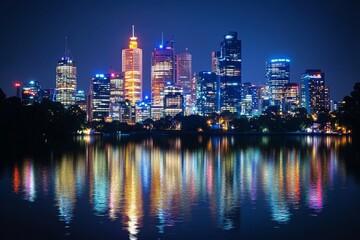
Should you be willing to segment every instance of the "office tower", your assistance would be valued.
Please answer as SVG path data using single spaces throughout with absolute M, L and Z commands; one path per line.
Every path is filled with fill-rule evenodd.
M 280 106 L 280 110 L 282 108 L 281 103 L 282 105 L 283 93 L 283 88 L 284 84 L 286 84 L 290 82 L 290 60 L 288 59 L 273 59 L 267 62 L 266 63 L 266 84 L 268 85 L 270 94 L 270 101 L 271 105 Z
M 157 49 L 156 47 L 152 53 L 151 66 L 151 91 L 152 107 L 163 107 L 163 99 L 164 95 L 163 91 L 168 81 L 172 84 L 175 83 L 175 76 L 176 78 L 175 69 L 175 58 L 174 41 L 170 40 L 165 44 L 160 44 Z
M 27 105 L 31 105 L 35 102 L 39 102 L 39 96 L 41 89 L 40 85 L 39 85 L 38 81 L 30 80 L 32 81 L 29 81 L 25 84 L 23 85 L 22 92 L 22 102 Z
M 184 53 L 177 54 L 176 59 L 176 83 L 175 85 L 182 88 L 183 89 L 183 93 L 185 104 L 184 114 L 186 115 L 190 114 L 191 110 L 193 107 L 195 99 L 195 88 L 193 87 L 192 68 L 192 56 L 188 51 L 186 48 Z
M 86 100 L 86 95 L 84 90 L 76 90 L 75 100 L 75 104 L 82 110 L 86 112 L 87 103 Z
M 283 85 L 283 93 L 282 106 L 283 112 L 293 111 L 300 106 L 300 91 L 299 84 L 295 83 L 288 83 Z
M 270 105 L 270 99 L 269 86 L 267 85 L 265 86 L 258 86 L 258 94 L 259 100 L 258 107 L 259 113 L 261 113 L 267 109 Z
M 213 72 L 209 72 L 203 71 L 198 73 L 197 77 L 196 92 L 196 105 L 198 114 L 205 116 L 215 112 L 219 112 L 220 104 L 220 90 L 219 92 L 220 84 L 220 77 L 216 75 L 217 74 Z
M 304 72 L 301 77 L 301 106 L 306 108 L 309 114 L 316 114 L 322 112 L 329 112 L 329 93 L 328 89 L 325 85 L 325 77 L 323 72 L 319 69 L 311 69 Z
M 122 72 L 121 74 L 117 73 L 111 73 L 110 78 L 110 103 L 109 107 L 110 111 L 110 117 L 114 120 L 120 121 L 120 112 L 122 103 L 125 101 L 124 86 L 124 75 Z
M 133 106 L 137 102 L 142 100 L 142 49 L 138 48 L 137 38 L 134 34 L 134 25 L 133 27 L 132 36 L 130 39 L 129 48 L 122 50 L 122 70 L 125 76 L 124 83 L 124 89 L 125 99 L 128 99 Z
M 237 32 L 230 32 L 224 36 L 224 41 L 220 45 L 220 53 L 218 57 L 219 66 L 220 84 L 220 111 L 240 112 L 241 90 L 241 41 L 237 37 Z
M 56 96 L 56 102 L 59 102 L 63 104 L 65 108 L 75 104 L 75 100 L 77 81 L 77 69 L 74 62 L 70 56 L 69 50 L 65 47 L 65 56 L 61 58 L 57 65 L 56 70 L 56 88 L 55 92 Z
M 92 121 L 101 121 L 106 119 L 109 115 L 110 92 L 110 74 L 97 74 L 91 79 L 90 90 L 90 99 L 91 103 L 90 106 L 91 108 L 89 112 L 90 113 L 89 120 Z
M 172 116 L 172 117 L 179 113 L 183 113 L 184 109 L 184 104 L 183 89 L 180 87 L 174 86 L 173 84 L 169 83 L 165 86 L 164 91 L 164 112 L 165 116 Z

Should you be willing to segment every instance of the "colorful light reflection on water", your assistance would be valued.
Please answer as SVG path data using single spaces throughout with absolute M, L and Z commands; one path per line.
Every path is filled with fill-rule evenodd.
M 114 232 L 125 231 L 129 239 L 147 239 L 147 234 L 159 238 L 168 232 L 172 232 L 171 239 L 177 234 L 177 227 L 191 226 L 194 221 L 221 232 L 240 230 L 248 207 L 262 209 L 261 214 L 245 217 L 249 218 L 262 218 L 274 226 L 292 223 L 299 211 L 309 213 L 310 216 L 317 216 L 326 211 L 328 198 L 335 186 L 342 187 L 347 178 L 344 157 L 339 149 L 351 144 L 351 137 L 294 137 L 280 140 L 270 136 L 241 139 L 246 137 L 218 137 L 206 138 L 201 136 L 192 140 L 181 138 L 148 138 L 134 141 L 130 140 L 77 139 L 74 143 L 80 145 L 74 151 L 50 152 L 48 161 L 39 161 L 34 158 L 24 158 L 11 165 L 9 174 L 5 174 L 7 170 L 3 170 L 2 179 L 9 177 L 12 194 L 33 203 L 46 197 L 54 199 L 52 204 L 58 211 L 57 219 L 71 230 L 76 221 L 82 221 L 82 214 L 86 201 L 91 209 L 91 218 L 101 219 L 101 223 L 118 222 L 118 227 L 110 230 Z

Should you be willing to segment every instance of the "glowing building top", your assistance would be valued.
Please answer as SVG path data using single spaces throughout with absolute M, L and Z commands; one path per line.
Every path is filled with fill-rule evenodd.
M 130 38 L 129 49 L 122 49 L 122 70 L 125 74 L 124 85 L 124 91 L 125 99 L 128 99 L 133 104 L 142 100 L 142 49 L 138 48 L 137 38 L 134 34 L 134 26 L 132 26 L 132 35 Z

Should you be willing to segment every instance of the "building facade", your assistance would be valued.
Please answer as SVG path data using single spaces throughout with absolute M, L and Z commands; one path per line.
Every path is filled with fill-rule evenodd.
M 191 109 L 193 108 L 195 99 L 195 89 L 193 81 L 192 72 L 192 56 L 188 51 L 188 49 L 185 49 L 185 52 L 176 55 L 176 81 L 175 85 L 182 88 L 183 92 L 184 100 L 185 107 L 184 114 L 187 115 L 191 114 Z
M 283 112 L 288 112 L 288 111 L 292 112 L 293 111 L 300 106 L 300 89 L 299 84 L 295 83 L 288 83 L 283 85 L 283 91 L 282 108 Z
M 164 115 L 167 116 L 171 116 L 173 117 L 178 114 L 184 112 L 184 101 L 183 90 L 181 87 L 175 86 L 171 84 L 167 84 L 164 89 Z
M 120 121 L 121 118 L 120 113 L 122 105 L 125 100 L 124 87 L 124 82 L 125 82 L 123 73 L 111 73 L 110 76 L 110 100 L 109 107 L 110 113 L 109 111 L 109 116 L 114 120 Z
M 91 100 L 90 106 L 91 108 L 89 112 L 90 113 L 89 120 L 92 121 L 100 121 L 104 120 L 109 116 L 110 104 L 110 74 L 97 74 L 91 79 L 90 90 L 90 102 Z
M 306 108 L 309 114 L 316 114 L 322 112 L 328 112 L 330 107 L 329 96 L 329 89 L 325 85 L 325 74 L 319 69 L 309 69 L 302 74 L 301 79 L 301 106 Z
M 74 62 L 68 54 L 64 54 L 68 56 L 62 58 L 58 63 L 56 69 L 56 87 L 55 92 L 56 96 L 55 98 L 56 102 L 59 102 L 63 104 L 65 108 L 75 104 L 76 91 L 77 83 L 77 69 Z
M 290 81 L 290 60 L 288 59 L 273 59 L 267 62 L 266 63 L 266 84 L 268 85 L 269 89 L 269 94 L 270 104 L 274 106 L 280 106 L 280 110 L 282 107 L 282 103 L 284 95 L 283 88 L 284 85 L 289 83 Z
M 133 27 L 133 32 L 130 38 L 129 48 L 122 50 L 122 70 L 124 73 L 124 89 L 125 99 L 128 99 L 133 105 L 137 102 L 142 100 L 142 49 L 138 48 L 137 37 L 134 36 L 134 25 Z
M 198 115 L 206 116 L 210 114 L 215 112 L 219 112 L 220 106 L 220 90 L 219 92 L 220 84 L 220 77 L 214 72 L 209 72 L 203 71 L 198 73 L 197 77 L 196 92 L 196 106 Z
M 153 107 L 162 107 L 163 105 L 164 92 L 163 91 L 167 83 L 170 82 L 171 84 L 175 83 L 176 74 L 175 63 L 176 65 L 175 57 L 174 42 L 170 41 L 165 44 L 160 44 L 158 48 L 155 48 L 152 53 L 151 66 L 151 98 Z
M 224 40 L 220 45 L 220 53 L 217 53 L 218 59 L 213 59 L 214 64 L 216 69 L 216 61 L 218 61 L 218 70 L 220 77 L 220 111 L 240 112 L 241 104 L 240 106 L 241 98 L 241 85 L 242 77 L 241 62 L 242 58 L 241 53 L 241 42 L 237 36 L 237 32 L 230 32 L 224 36 Z

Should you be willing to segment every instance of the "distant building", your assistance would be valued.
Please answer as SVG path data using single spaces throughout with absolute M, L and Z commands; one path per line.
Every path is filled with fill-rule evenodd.
M 77 83 L 77 69 L 74 62 L 69 55 L 68 49 L 65 52 L 65 57 L 62 57 L 58 63 L 56 69 L 56 102 L 59 102 L 63 104 L 65 108 L 75 104 L 75 99 Z
M 175 56 L 174 43 L 172 40 L 164 44 L 160 44 L 159 47 L 155 48 L 152 53 L 151 66 L 151 91 L 152 107 L 163 107 L 163 103 L 164 93 L 163 91 L 168 81 L 169 83 L 175 83 L 176 74 L 175 63 L 176 65 Z
M 100 121 L 104 120 L 109 116 L 110 94 L 110 74 L 97 74 L 91 79 L 90 92 L 90 99 L 91 103 L 90 105 L 91 107 L 89 119 L 91 121 Z
M 223 111 L 237 112 L 240 111 L 241 91 L 241 77 L 242 73 L 241 64 L 242 59 L 241 52 L 241 41 L 237 37 L 237 32 L 230 32 L 224 36 L 224 41 L 220 45 L 220 53 L 215 54 L 218 58 L 213 60 L 213 67 L 216 71 L 216 64 L 217 60 L 219 64 L 220 86 L 220 110 Z
M 55 89 L 51 88 L 47 89 L 41 89 L 40 94 L 41 98 L 41 102 L 44 99 L 48 99 L 52 101 L 54 101 L 55 91 Z
M 84 90 L 76 90 L 75 103 L 77 105 L 81 108 L 80 109 L 86 112 L 87 112 L 87 106 L 86 95 Z
M 135 106 L 135 116 L 136 122 L 141 122 L 141 123 L 145 120 L 149 118 L 151 118 L 151 104 L 145 101 L 141 101 L 143 102 L 138 102 Z
M 22 92 L 22 102 L 27 105 L 31 105 L 35 102 L 39 102 L 40 100 L 39 96 L 40 94 L 41 88 L 38 82 L 39 81 L 30 80 L 32 81 L 29 81 L 25 84 L 23 85 Z
M 133 106 L 137 102 L 142 100 L 142 49 L 138 48 L 137 38 L 134 34 L 134 25 L 132 35 L 130 38 L 129 48 L 122 50 L 122 70 L 124 73 L 124 91 L 125 99 L 129 99 Z
M 220 106 L 220 90 L 219 92 L 220 84 L 220 77 L 216 75 L 217 74 L 213 72 L 209 72 L 203 71 L 198 73 L 197 78 L 196 97 L 196 101 L 197 113 L 201 115 L 206 116 L 210 114 L 215 112 L 219 112 Z
M 283 112 L 292 111 L 293 111 L 297 108 L 300 107 L 300 89 L 299 84 L 295 83 L 288 83 L 283 85 L 283 91 L 282 108 Z
M 121 118 L 120 113 L 121 108 L 124 104 L 123 102 L 125 101 L 124 84 L 125 80 L 124 79 L 124 74 L 122 73 L 111 73 L 110 76 L 110 98 L 109 109 L 110 111 L 109 116 L 114 120 L 120 121 Z M 130 102 L 131 104 L 131 100 L 129 100 Z
M 301 106 L 306 108 L 309 114 L 314 114 L 322 112 L 327 112 L 330 110 L 329 93 L 329 89 L 325 85 L 325 74 L 319 69 L 311 69 L 304 72 L 301 77 Z
M 254 85 L 249 82 L 246 82 L 242 84 L 241 97 L 241 114 L 251 116 L 255 114 L 259 114 L 259 91 L 258 87 Z
M 170 83 L 164 88 L 164 115 L 167 116 L 169 115 L 173 117 L 179 113 L 183 113 L 184 111 L 184 104 L 183 89 L 180 87 L 175 86 Z
M 282 106 L 283 96 L 284 98 L 283 87 L 284 85 L 289 83 L 290 81 L 290 60 L 288 59 L 273 59 L 266 63 L 266 84 L 267 84 L 269 88 L 270 98 L 271 105 L 280 106 L 280 110 Z

